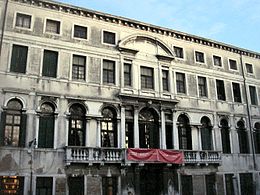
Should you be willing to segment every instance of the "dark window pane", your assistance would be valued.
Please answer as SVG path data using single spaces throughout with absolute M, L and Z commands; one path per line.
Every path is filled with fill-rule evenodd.
M 240 183 L 241 195 L 251 195 L 255 194 L 254 186 L 253 177 L 251 173 L 240 173 L 239 175 L 240 179 Z
M 84 177 L 82 176 L 78 177 L 69 177 L 68 179 L 69 195 L 84 195 Z
M 185 78 L 185 74 L 181 73 L 176 73 L 176 79 L 177 93 L 186 93 L 186 89 Z
M 244 122 L 240 120 L 240 121 L 237 122 L 237 128 L 238 126 L 237 130 L 239 141 L 239 145 L 240 153 L 249 153 L 249 149 L 248 136 L 247 130 L 245 128 Z
M 260 154 L 260 124 L 258 121 L 256 124 L 255 122 L 254 129 L 254 134 L 255 148 L 255 152 L 258 154 Z
M 246 63 L 246 67 L 247 73 L 253 74 L 253 65 L 251 64 Z
M 112 32 L 104 31 L 103 32 L 103 43 L 113 44 L 113 46 L 116 42 L 115 43 L 116 39 L 115 41 L 116 35 L 116 34 Z
M 124 86 L 131 86 L 132 84 L 132 71 L 131 73 L 132 64 L 128 63 L 124 63 Z
M 85 80 L 85 74 L 86 62 L 86 58 L 83 56 L 73 55 L 73 59 L 72 72 L 72 79 L 77 80 Z
M 242 102 L 240 89 L 240 85 L 237 83 L 232 83 L 233 90 L 234 102 L 242 103 L 240 102 Z
M 141 88 L 144 89 L 153 89 L 154 87 L 154 83 L 153 68 L 143 67 L 141 67 Z
M 60 22 L 58 21 L 47 19 L 46 22 L 46 32 L 58 34 L 60 34 Z
M 36 182 L 36 195 L 52 195 L 52 194 L 53 178 L 51 177 L 37 177 Z
M 16 24 L 14 24 L 18 27 L 21 27 L 30 29 L 31 25 L 31 16 L 29 15 L 18 13 L 17 12 L 16 19 Z
M 26 72 L 27 57 L 28 51 L 28 47 L 24 46 L 17 45 L 13 45 L 12 53 L 11 64 L 10 70 L 11 72 L 24 73 Z
M 189 124 L 189 120 L 188 117 L 183 114 L 178 117 L 178 127 L 179 143 L 179 148 L 182 149 L 186 149 L 191 150 L 192 148 L 192 143 L 191 128 Z
M 199 92 L 199 96 L 202 97 L 207 97 L 207 89 L 206 78 L 204 77 L 198 77 L 198 82 Z
M 225 101 L 226 100 L 225 91 L 224 81 L 222 80 L 216 80 L 217 94 L 217 96 L 218 100 L 222 100 Z
M 237 62 L 235 60 L 229 59 L 230 69 L 235 70 L 237 70 Z
M 87 39 L 87 27 L 80 26 L 76 25 L 74 25 L 74 37 L 85 39 Z
M 201 120 L 201 129 L 200 127 L 201 133 L 202 149 L 203 150 L 212 150 L 212 127 L 210 123 L 210 121 L 207 117 L 203 117 Z
M 182 195 L 192 195 L 193 193 L 193 189 L 192 176 L 186 175 L 181 175 L 181 189 Z
M 221 133 L 222 145 L 222 149 L 223 153 L 231 153 L 230 142 L 230 131 L 227 120 L 223 119 L 220 121 L 221 129 Z
M 178 58 L 183 58 L 183 48 L 178 47 L 174 46 L 175 57 L 176 56 Z
M 233 174 L 225 174 L 225 181 L 226 191 L 226 195 L 235 195 L 234 191 L 233 182 Z
M 162 78 L 163 90 L 165 91 L 169 91 L 169 90 L 168 81 L 169 83 L 168 78 L 168 71 L 166 70 L 162 70 Z
M 58 56 L 58 52 L 46 50 L 44 50 L 43 63 L 43 65 L 42 76 L 53 77 L 54 77 L 55 79 L 57 70 Z
M 205 62 L 204 57 L 204 53 L 196 51 L 195 54 L 196 62 L 199 62 L 204 63 Z
M 213 62 L 215 66 L 217 66 L 221 67 L 222 65 L 221 57 L 213 55 Z
M 256 87 L 254 86 L 249 86 L 249 88 L 251 103 L 253 105 L 258 105 L 257 95 L 256 91 Z
M 115 61 L 105 60 L 103 60 L 103 83 L 106 84 L 115 84 Z

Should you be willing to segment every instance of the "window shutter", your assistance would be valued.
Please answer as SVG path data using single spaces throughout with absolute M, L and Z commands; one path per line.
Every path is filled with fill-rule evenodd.
M 54 134 L 54 116 L 49 116 L 51 117 L 46 117 L 47 121 L 46 122 L 46 148 L 53 148 Z
M 1 114 L 0 129 L 0 146 L 2 146 L 3 145 L 4 131 L 6 116 L 6 112 L 2 112 Z
M 46 131 L 46 122 L 45 117 L 41 116 L 40 117 L 39 122 L 39 126 L 38 141 L 38 146 L 39 148 L 43 148 L 45 147 Z
M 27 116 L 24 112 L 21 116 L 21 126 L 19 138 L 19 146 L 21 147 L 25 147 L 25 140 L 26 130 L 27 120 Z

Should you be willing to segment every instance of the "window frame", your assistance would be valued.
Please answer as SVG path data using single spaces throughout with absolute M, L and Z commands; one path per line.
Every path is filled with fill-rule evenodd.
M 62 21 L 58 19 L 59 20 L 52 18 L 45 18 L 44 27 L 44 33 L 53 35 L 60 36 L 62 35 Z M 49 31 L 47 30 L 47 26 L 48 20 L 51 21 L 59 23 L 59 26 L 58 31 L 59 31 L 58 33 L 56 32 Z
M 254 67 L 252 63 L 245 63 L 245 65 L 246 73 L 250 75 L 254 75 Z M 249 72 L 248 69 L 248 65 L 250 65 L 252 70 L 252 72 Z
M 30 14 L 24 12 L 16 11 L 15 14 L 14 18 L 15 18 L 14 22 L 13 27 L 19 29 L 31 31 L 33 30 L 33 16 Z M 30 25 L 29 29 L 28 27 L 21 26 L 17 26 L 17 24 L 18 14 L 26 16 L 29 16 L 30 18 L 30 22 L 29 27 Z
M 140 69 L 140 89 L 143 90 L 153 90 L 155 89 L 155 85 L 154 68 L 149 66 L 142 66 L 141 64 Z M 147 70 L 150 69 L 152 73 L 152 75 L 143 75 L 142 72 L 142 68 L 147 69 Z M 151 87 L 147 87 L 147 82 L 151 82 L 149 80 L 153 81 L 152 82 L 151 85 L 153 86 Z M 143 81 L 142 83 L 142 79 L 145 79 L 145 86 L 142 85 Z
M 201 98 L 209 98 L 208 87 L 208 82 L 207 84 L 208 80 L 207 77 L 203 76 L 197 76 L 197 83 L 198 97 Z M 204 78 L 202 79 L 206 82 L 204 82 L 203 86 L 199 83 L 200 79 L 200 78 Z M 205 91 L 205 94 L 200 93 L 202 92 L 201 87 L 203 87 L 203 91 Z
M 26 74 L 27 72 L 27 68 L 29 63 L 30 57 L 29 59 L 30 53 L 30 46 L 26 45 L 21 45 L 18 43 L 19 44 L 13 43 L 15 44 L 10 45 L 10 49 L 11 53 L 10 51 L 11 54 L 9 58 L 8 69 L 8 70 L 10 73 L 21 74 Z M 24 72 L 12 71 L 11 72 L 12 67 L 12 63 L 13 51 L 14 46 L 25 47 L 27 47 L 27 57 L 26 61 L 25 68 Z
M 124 74 L 124 87 L 132 87 L 133 85 L 133 77 L 132 79 L 133 75 L 132 72 L 133 66 L 132 61 L 124 61 L 123 66 L 125 67 L 123 68 Z M 126 72 L 126 70 L 125 65 L 129 66 L 129 72 Z M 129 83 L 126 84 L 126 76 L 128 77 Z
M 195 50 L 194 53 L 194 55 L 195 63 L 204 64 L 206 64 L 206 56 L 204 52 Z M 198 61 L 197 58 L 197 54 L 202 54 L 203 56 L 203 61 Z
M 187 84 L 186 78 L 186 74 L 182 72 L 175 72 L 175 76 L 176 88 L 176 94 L 182 94 L 186 95 L 187 93 L 187 87 L 186 82 Z M 184 76 L 183 83 L 184 89 L 184 93 L 182 92 L 178 92 L 178 85 L 177 78 L 177 74 L 180 74 Z
M 226 89 L 225 89 L 225 81 L 224 80 L 220 80 L 220 79 L 215 79 L 215 83 L 216 85 L 215 86 L 216 86 L 216 97 L 218 101 L 226 101 Z M 223 92 L 221 92 L 222 90 L 220 90 L 221 93 L 219 93 L 219 90 L 218 90 L 218 81 L 221 81 L 223 83 Z M 220 95 L 224 97 L 223 99 L 220 98 Z M 221 93 L 223 93 L 222 95 Z
M 117 83 L 117 64 L 116 60 L 110 59 L 104 58 L 106 59 L 102 59 L 102 67 L 101 72 L 102 70 L 101 76 L 102 74 L 101 80 L 102 78 L 102 84 L 105 85 L 116 85 Z M 113 74 L 113 82 L 108 81 L 104 81 L 104 70 L 108 71 L 107 73 L 108 79 L 109 81 L 109 71 L 110 73 L 112 72 L 111 69 L 104 69 L 104 63 L 105 61 L 112 62 L 114 63 Z
M 250 101 L 251 105 L 256 106 L 258 106 L 259 105 L 258 100 L 257 86 L 251 85 L 249 85 L 248 88 L 249 89 Z M 253 94 L 255 99 L 254 100 L 253 102 L 252 99 L 251 89 L 254 89 L 254 94 Z
M 75 39 L 88 41 L 89 39 L 89 34 L 90 30 L 89 32 L 89 26 L 84 25 L 75 23 L 73 25 L 72 34 L 72 38 Z M 78 37 L 75 36 L 75 27 L 77 26 L 82 28 L 86 28 L 86 38 Z
M 161 73 L 162 77 L 161 75 L 162 83 L 162 91 L 165 92 L 170 92 L 170 88 L 169 75 L 170 77 L 169 72 L 169 70 L 167 69 L 161 69 Z M 165 76 L 166 75 L 164 78 L 164 72 L 166 73 Z M 166 89 L 164 88 L 165 86 L 166 88 Z
M 47 48 L 46 48 L 42 50 L 42 55 L 41 70 L 40 69 L 41 73 L 40 75 L 43 77 L 56 79 L 59 78 L 58 71 L 59 73 L 59 66 L 60 56 L 60 52 L 58 50 L 54 50 Z M 56 75 L 55 77 L 47 75 L 48 76 L 44 75 L 43 76 L 44 62 L 44 55 L 45 51 L 51 52 L 55 53 L 53 52 L 57 53 L 57 57 L 56 68 Z
M 103 29 L 102 28 L 101 34 L 102 44 L 110 46 L 114 46 L 117 45 L 117 39 L 118 41 L 117 36 L 117 32 L 109 30 Z M 104 34 L 105 32 L 110 33 L 115 35 L 114 40 L 115 38 L 114 43 L 110 43 L 104 42 L 104 37 L 105 35 Z
M 71 75 L 70 77 L 72 81 L 77 81 L 81 82 L 83 81 L 85 82 L 87 78 L 87 60 L 88 60 L 87 56 L 76 53 L 73 53 L 71 56 Z M 84 67 L 84 79 L 76 78 L 73 77 L 73 67 L 75 66 L 80 67 Z M 74 57 L 80 57 L 84 58 L 84 65 L 82 65 L 74 64 Z M 78 73 L 79 73 L 79 69 L 77 72 L 77 77 L 79 76 Z
M 229 58 L 228 60 L 229 70 L 237 72 L 239 71 L 238 63 L 237 60 L 233 59 L 234 58 Z M 236 69 L 231 68 L 231 63 L 233 60 L 236 64 Z
M 231 83 L 232 87 L 232 95 L 233 99 L 232 97 L 234 103 L 243 103 L 242 94 L 241 88 L 241 84 L 236 82 L 233 82 Z M 239 93 L 240 91 L 239 95 L 240 97 L 237 96 L 235 97 L 234 85 L 238 85 Z M 241 101 L 237 101 L 236 98 L 239 98 L 240 100 Z
M 47 195 L 52 195 L 53 193 L 53 187 L 54 181 L 53 177 L 36 177 L 36 179 L 35 194 L 37 195 L 38 190 L 44 189 L 46 190 L 47 188 L 47 191 L 44 191 L 47 193 L 43 193 L 46 195 L 49 194 Z M 40 181 L 38 180 L 42 180 L 41 183 L 40 187 L 39 184 Z M 42 195 L 42 193 L 40 193 L 41 195 Z M 49 184 L 50 183 L 52 184 Z M 51 191 L 51 194 L 50 193 Z
M 175 45 L 174 44 L 173 49 L 175 56 L 175 58 L 183 60 L 185 59 L 185 57 L 184 52 L 185 54 L 184 49 L 185 48 Z M 177 56 L 175 51 L 177 50 L 175 49 L 179 50 L 180 49 L 182 53 L 182 56 L 181 57 Z
M 223 68 L 223 58 L 221 56 L 213 54 L 212 57 L 213 65 L 214 67 Z M 216 65 L 215 62 L 215 58 L 220 58 L 220 65 Z

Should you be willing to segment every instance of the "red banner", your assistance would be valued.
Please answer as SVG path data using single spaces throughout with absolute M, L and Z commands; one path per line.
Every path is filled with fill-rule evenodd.
M 130 148 L 127 150 L 127 154 L 128 160 L 135 161 L 154 162 L 171 163 L 178 164 L 182 164 L 183 162 L 183 153 L 181 152 L 176 151 L 172 150 L 151 149 L 135 148 Z

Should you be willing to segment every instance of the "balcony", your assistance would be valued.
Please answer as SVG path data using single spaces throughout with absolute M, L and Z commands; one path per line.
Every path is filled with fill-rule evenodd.
M 119 164 L 125 164 L 138 163 L 142 164 L 151 163 L 157 163 L 159 162 L 133 161 L 129 161 L 127 157 L 127 150 L 119 148 L 97 148 L 85 147 L 69 146 L 65 148 L 65 162 L 68 166 L 72 163 L 86 163 L 90 165 L 97 163 L 98 164 L 112 164 L 110 163 Z M 183 162 L 184 165 L 191 164 L 197 164 L 195 165 L 204 164 L 214 164 L 216 165 L 221 164 L 221 152 L 217 151 L 195 151 L 181 150 L 178 152 L 183 152 L 184 157 Z

